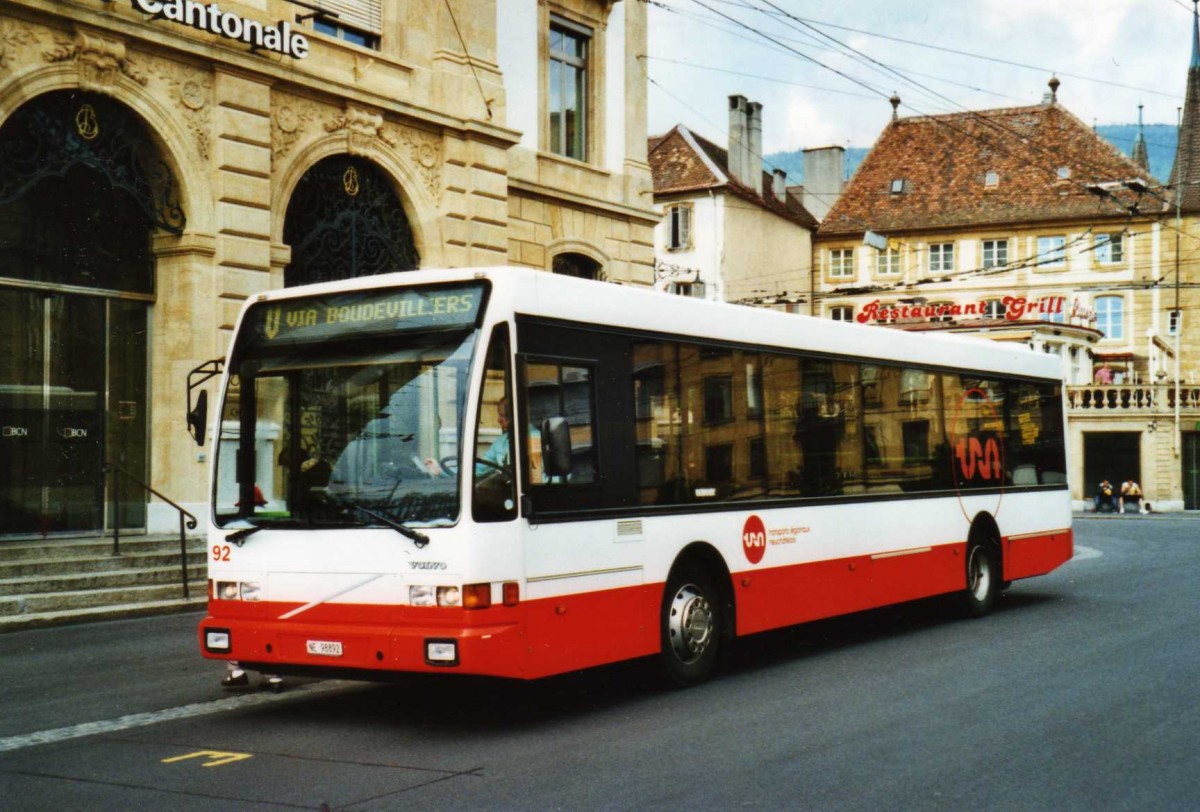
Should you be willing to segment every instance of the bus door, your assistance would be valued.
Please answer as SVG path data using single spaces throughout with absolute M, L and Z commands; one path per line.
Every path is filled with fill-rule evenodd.
M 620 510 L 637 504 L 633 472 L 634 427 L 630 411 L 628 339 L 603 333 L 523 321 L 518 326 L 519 427 L 518 442 L 522 443 L 523 521 L 528 522 L 525 553 L 528 598 L 552 613 L 541 618 L 552 626 L 545 631 L 560 649 L 556 656 L 575 656 L 573 667 L 641 654 L 648 640 L 656 647 L 658 592 L 646 587 L 644 538 L 640 520 L 623 516 Z M 653 633 L 645 640 L 632 629 L 647 627 Z M 553 443 L 561 443 L 559 454 L 553 451 Z

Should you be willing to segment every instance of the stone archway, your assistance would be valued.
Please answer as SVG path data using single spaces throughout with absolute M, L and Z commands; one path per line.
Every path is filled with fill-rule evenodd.
M 0 535 L 90 534 L 112 527 L 116 517 L 106 514 L 104 462 L 115 462 L 139 480 L 148 481 L 148 317 L 154 294 L 153 233 L 181 234 L 186 223 L 176 180 L 147 124 L 128 107 L 106 96 L 73 90 L 57 90 L 41 94 L 14 111 L 0 127 L 0 339 L 8 350 L 0 368 L 0 420 L 7 428 L 0 442 Z M 122 500 L 121 527 L 146 526 L 145 494 L 130 488 Z
M 288 286 L 360 277 L 395 271 L 413 270 L 419 267 L 420 259 L 407 215 L 387 175 L 376 164 L 360 156 L 342 154 L 324 158 L 307 170 L 292 192 L 285 217 L 283 239 L 291 247 L 291 260 L 284 272 L 284 285 Z

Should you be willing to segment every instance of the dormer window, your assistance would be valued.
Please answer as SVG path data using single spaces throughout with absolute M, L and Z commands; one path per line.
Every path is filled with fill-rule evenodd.
M 999 176 L 997 172 L 993 170 L 985 173 L 984 182 L 986 188 L 994 188 L 998 186 L 999 180 Z
M 891 194 L 900 194 L 904 192 L 905 182 L 904 178 L 896 178 L 891 181 L 891 186 L 890 188 Z

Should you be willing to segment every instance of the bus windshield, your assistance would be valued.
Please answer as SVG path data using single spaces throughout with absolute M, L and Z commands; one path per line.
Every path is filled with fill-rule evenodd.
M 241 521 L 257 526 L 344 527 L 398 523 L 431 526 L 454 524 L 459 512 L 459 458 L 468 375 L 477 340 L 483 287 L 477 285 L 447 289 L 373 292 L 255 308 L 248 313 L 231 358 L 231 374 L 220 426 L 214 502 L 218 525 Z M 459 311 L 430 315 L 451 297 Z

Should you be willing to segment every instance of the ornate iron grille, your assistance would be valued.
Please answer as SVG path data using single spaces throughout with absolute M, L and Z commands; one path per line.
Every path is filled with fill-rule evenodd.
M 55 91 L 41 96 L 19 108 L 0 128 L 0 205 L 15 202 L 46 177 L 62 177 L 75 167 L 87 167 L 103 175 L 114 187 L 127 191 L 156 227 L 175 234 L 182 233 L 186 220 L 175 179 L 146 126 L 132 111 L 115 101 L 96 94 L 72 91 Z
M 285 222 L 284 239 L 292 248 L 292 260 L 285 272 L 285 287 L 416 269 L 419 259 L 408 220 L 388 178 L 370 161 L 354 156 L 345 155 L 327 158 L 314 165 L 300 181 L 289 203 Z

